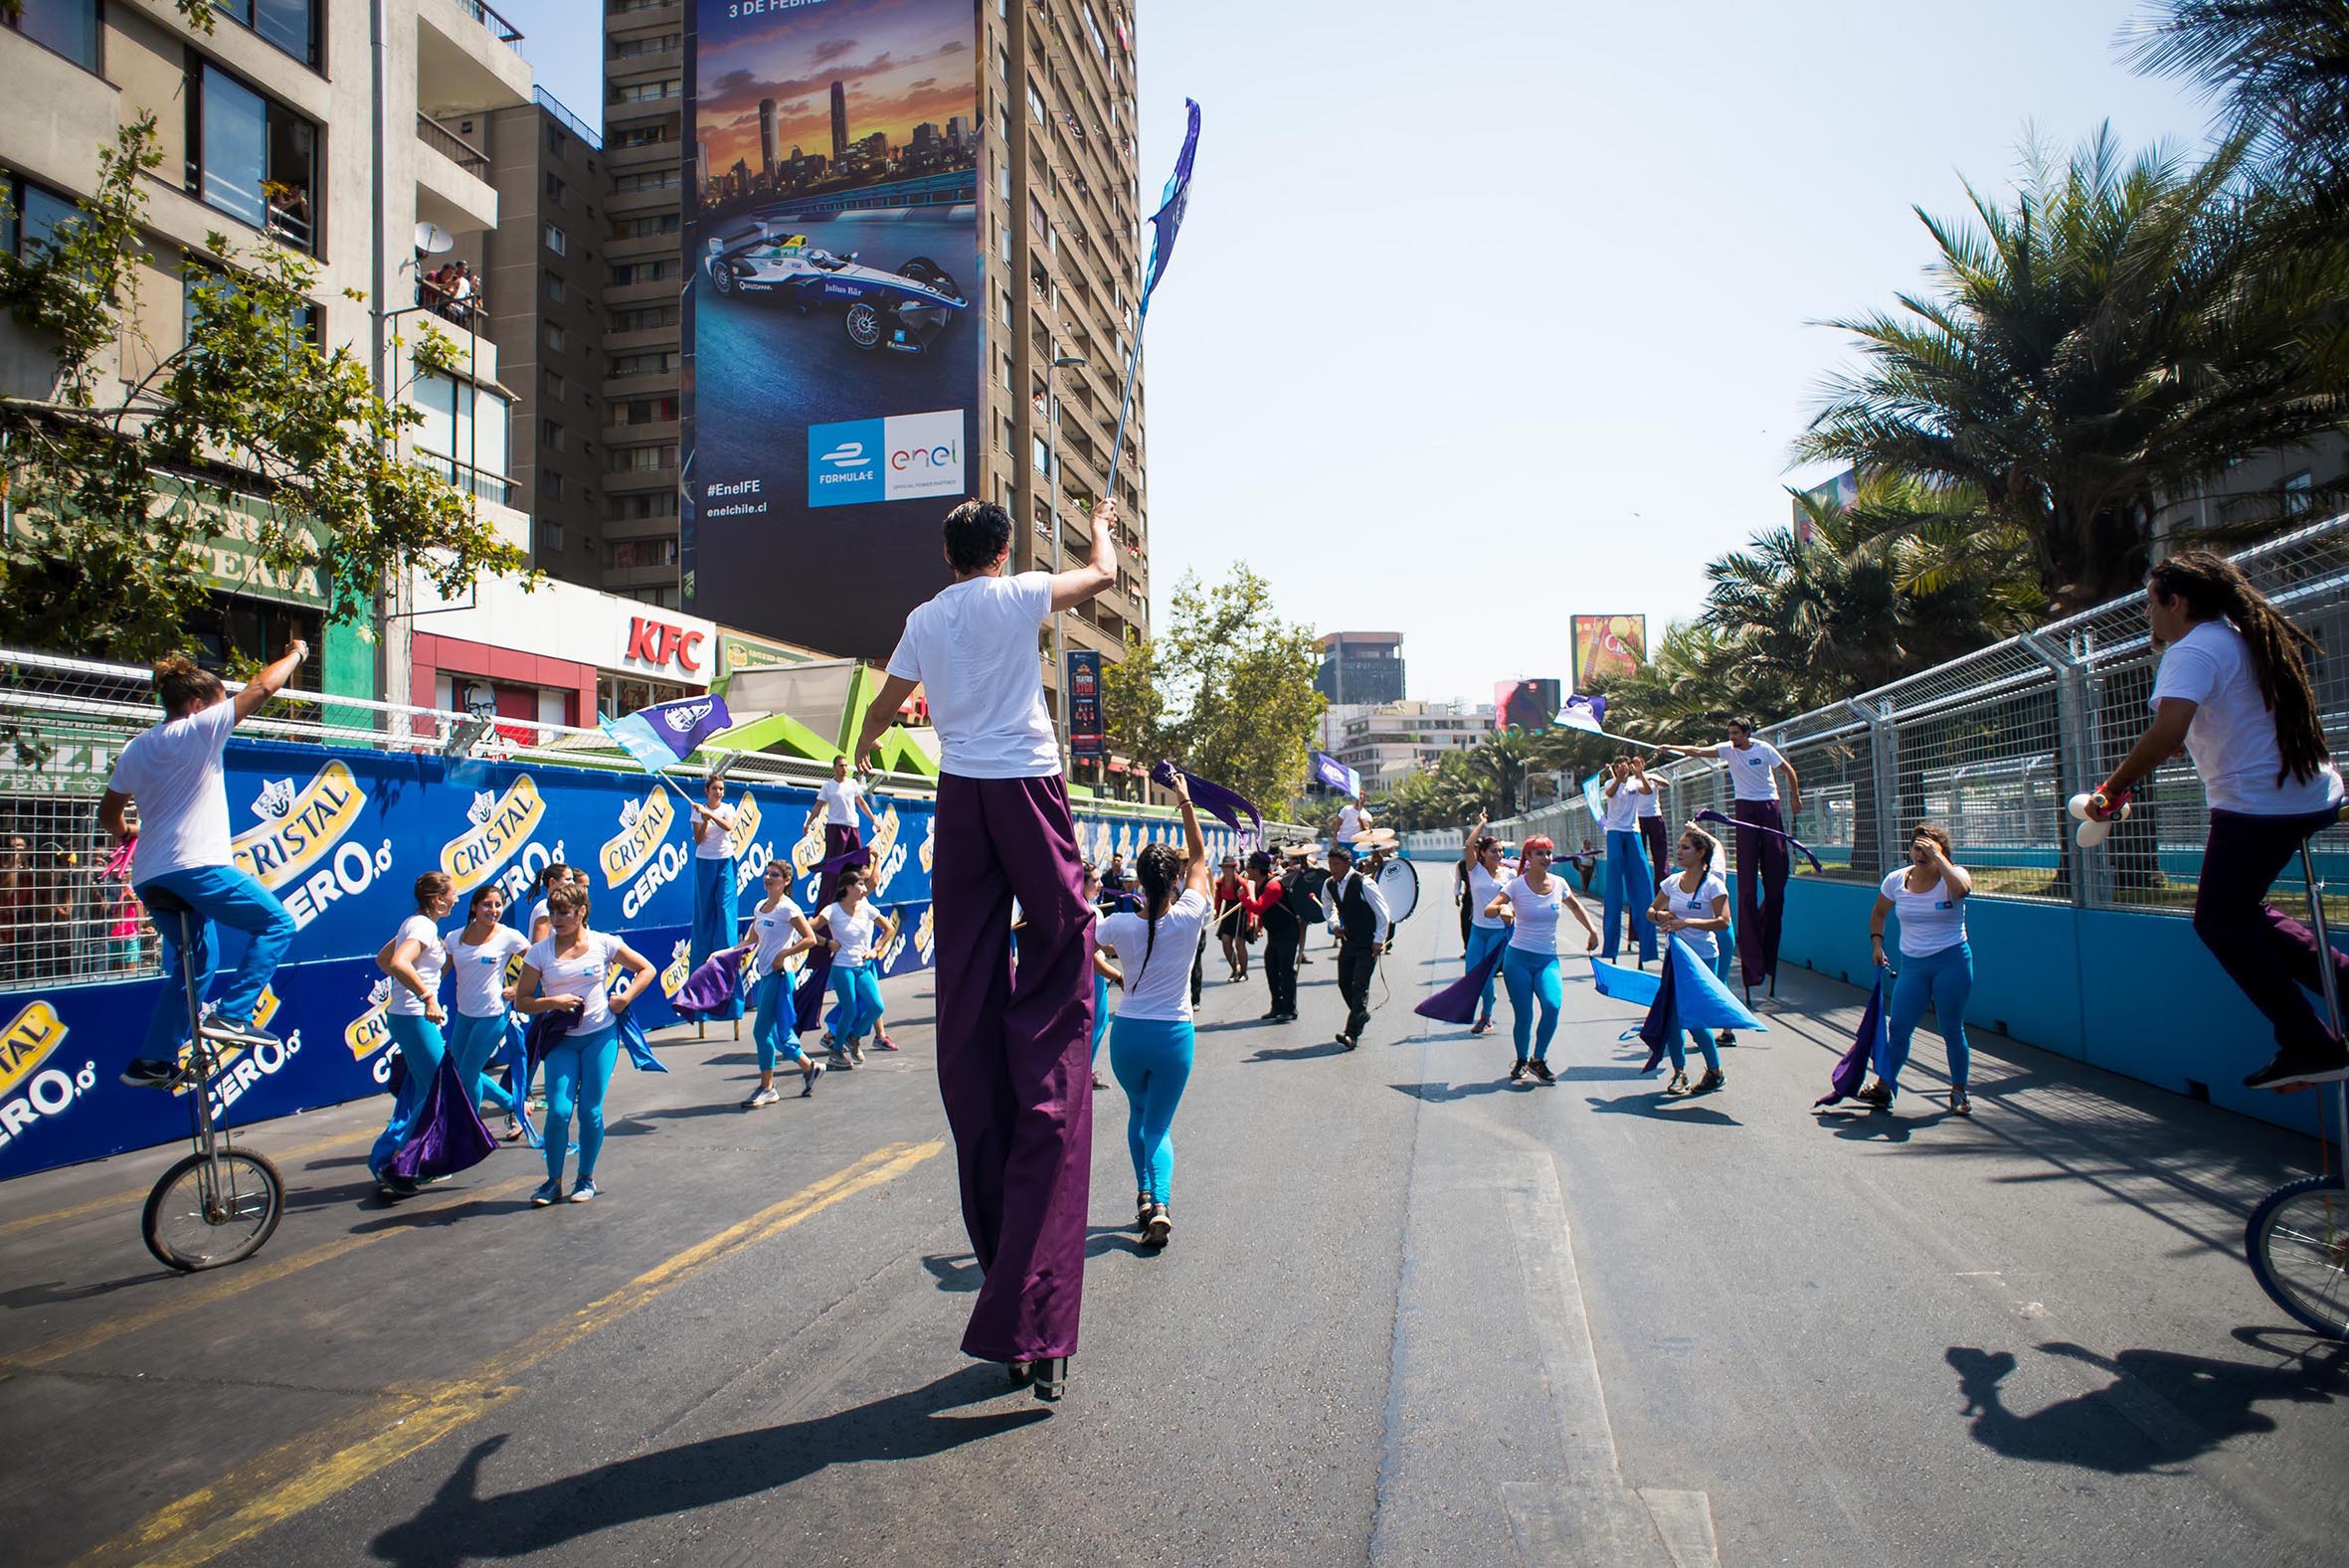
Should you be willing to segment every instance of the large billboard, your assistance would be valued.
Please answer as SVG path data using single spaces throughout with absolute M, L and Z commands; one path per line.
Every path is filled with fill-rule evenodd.
M 1645 616 L 1634 614 L 1571 615 L 1572 657 L 1572 689 L 1586 693 L 1596 679 L 1633 673 L 1645 659 Z
M 975 0 L 798 0 L 790 5 L 688 0 L 688 131 L 680 566 L 686 610 L 830 654 L 879 659 L 892 650 L 907 611 L 948 581 L 937 530 L 944 513 L 983 484 L 980 431 L 985 313 L 978 204 L 980 133 Z
M 1515 730 L 1527 734 L 1540 733 L 1549 728 L 1562 703 L 1561 684 L 1554 677 L 1498 682 L 1495 689 L 1494 721 L 1497 732 Z

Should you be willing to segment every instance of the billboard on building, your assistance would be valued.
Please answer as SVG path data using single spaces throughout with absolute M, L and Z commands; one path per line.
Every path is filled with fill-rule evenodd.
M 979 220 L 978 18 L 974 0 L 798 0 L 790 6 L 687 0 L 688 109 L 680 533 L 684 606 L 700 615 L 836 654 L 877 660 L 892 649 L 907 611 L 946 583 L 939 520 L 983 482 L 978 423 L 985 316 Z
M 1507 732 L 1514 729 L 1527 734 L 1540 733 L 1548 728 L 1562 703 L 1562 684 L 1552 677 L 1499 682 L 1495 686 L 1494 720 L 1497 731 Z
M 1586 693 L 1599 678 L 1633 673 L 1645 659 L 1645 615 L 1634 614 L 1571 616 L 1573 690 Z

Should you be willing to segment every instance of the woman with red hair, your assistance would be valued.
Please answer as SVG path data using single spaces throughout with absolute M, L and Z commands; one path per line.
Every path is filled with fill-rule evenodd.
M 1547 836 L 1535 835 L 1523 841 L 1520 874 L 1484 908 L 1488 918 L 1512 917 L 1512 929 L 1501 971 L 1513 1007 L 1516 1062 L 1508 1076 L 1513 1083 L 1531 1076 L 1544 1084 L 1555 1081 L 1545 1059 L 1563 999 L 1555 938 L 1561 909 L 1570 911 L 1587 936 L 1586 952 L 1596 952 L 1600 941 L 1598 929 L 1562 879 L 1548 874 L 1555 846 Z

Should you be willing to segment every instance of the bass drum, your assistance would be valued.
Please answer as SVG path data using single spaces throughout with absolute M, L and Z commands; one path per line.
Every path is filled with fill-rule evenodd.
M 1386 903 L 1391 921 L 1399 924 L 1413 913 L 1419 898 L 1419 881 L 1414 867 L 1408 860 L 1396 858 L 1388 860 L 1377 874 L 1376 884 Z

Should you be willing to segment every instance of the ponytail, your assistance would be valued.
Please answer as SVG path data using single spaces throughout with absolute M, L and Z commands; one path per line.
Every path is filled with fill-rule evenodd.
M 1182 853 L 1172 844 L 1154 843 L 1145 847 L 1137 858 L 1136 875 L 1145 895 L 1143 912 L 1146 923 L 1146 951 L 1143 964 L 1136 972 L 1137 982 L 1145 972 L 1154 953 L 1157 926 L 1172 904 L 1176 881 L 1185 864 Z
M 2319 649 L 2317 638 L 2282 615 L 2230 560 L 2206 549 L 2190 549 L 2161 561 L 2150 572 L 2147 586 L 2164 600 L 2183 600 L 2189 616 L 2196 621 L 2230 619 L 2245 638 L 2264 706 L 2273 717 L 2281 765 L 2275 783 L 2312 780 L 2330 757 L 2307 670 L 2306 655 Z

